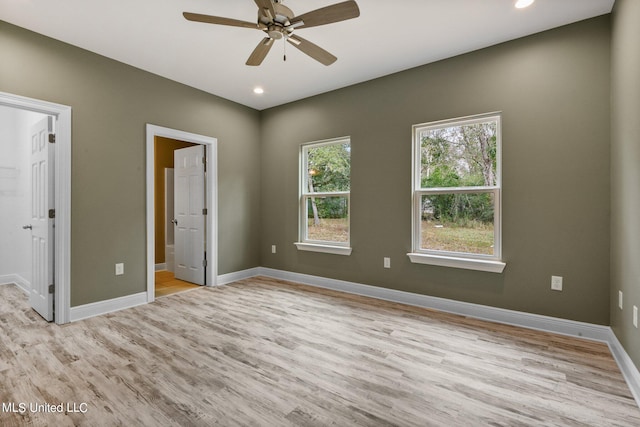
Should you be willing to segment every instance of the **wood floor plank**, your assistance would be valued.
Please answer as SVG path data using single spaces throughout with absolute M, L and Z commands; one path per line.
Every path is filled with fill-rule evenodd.
M 173 272 L 165 270 L 155 271 L 155 297 L 157 298 L 177 293 L 196 289 L 201 286 L 192 283 L 176 279 Z
M 0 412 L 0 426 L 77 426 L 115 425 L 160 426 L 501 426 L 640 426 L 640 412 L 606 344 L 482 321 L 449 314 L 259 277 L 216 288 L 202 288 L 157 299 L 154 303 L 61 326 L 44 322 L 28 305 L 27 297 L 14 285 L 0 286 L 0 403 L 86 404 L 86 413 Z

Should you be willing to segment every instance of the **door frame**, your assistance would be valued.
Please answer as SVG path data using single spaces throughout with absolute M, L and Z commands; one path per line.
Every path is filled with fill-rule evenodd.
M 147 259 L 147 302 L 151 304 L 155 299 L 155 191 L 154 169 L 155 163 L 155 136 L 164 137 L 206 146 L 207 172 L 206 171 L 207 204 L 206 237 L 207 264 L 206 269 L 206 286 L 215 286 L 217 282 L 218 260 L 218 222 L 217 148 L 217 138 L 187 132 L 146 123 L 146 221 Z
M 56 118 L 55 169 L 55 230 L 54 282 L 55 290 L 54 297 L 55 309 L 54 320 L 56 324 L 70 323 L 70 284 L 71 262 L 71 137 L 72 127 L 71 122 L 72 110 L 70 106 L 63 105 L 7 93 L 0 91 L 0 105 L 49 115 Z

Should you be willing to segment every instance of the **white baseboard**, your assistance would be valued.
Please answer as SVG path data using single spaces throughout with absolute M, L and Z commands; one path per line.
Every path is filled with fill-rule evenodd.
M 83 305 L 70 308 L 70 321 L 72 322 L 125 309 L 130 308 L 147 303 L 147 291 L 135 294 L 98 302 Z
M 638 406 L 640 406 L 640 373 L 635 365 L 609 326 L 605 326 L 504 309 L 395 290 L 339 280 L 261 267 L 257 269 L 260 275 L 358 295 L 446 312 L 493 322 L 592 340 L 607 343 L 625 379 Z
M 619 341 L 613 330 L 610 329 L 609 347 L 632 393 L 637 404 L 640 406 L 640 373 L 635 365 Z
M 15 275 L 11 274 L 12 275 L 0 275 L 0 285 L 13 284 L 15 283 Z
M 224 274 L 218 276 L 216 285 L 218 286 L 223 285 L 237 281 L 257 276 L 262 274 L 263 269 L 261 267 L 253 268 L 235 272 Z
M 167 270 L 167 264 L 165 263 L 161 263 L 159 264 L 155 264 L 155 271 L 160 271 Z
M 18 286 L 25 294 L 30 294 L 31 286 L 30 282 L 25 279 L 21 276 L 17 274 L 11 274 L 9 275 L 4 275 L 0 276 L 0 285 L 10 284 L 14 284 Z

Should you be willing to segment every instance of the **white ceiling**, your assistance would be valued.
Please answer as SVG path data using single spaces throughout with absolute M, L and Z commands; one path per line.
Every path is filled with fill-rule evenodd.
M 318 27 L 296 30 L 297 34 L 317 44 L 338 57 L 337 62 L 327 67 L 306 56 L 290 45 L 286 46 L 287 62 L 283 61 L 284 41 L 278 41 L 260 67 L 245 66 L 246 59 L 265 34 L 258 30 L 190 22 L 183 18 L 182 11 L 213 15 L 254 22 L 257 18 L 257 7 L 253 0 L 0 0 L 0 19 L 156 74 L 260 110 L 375 78 L 570 23 L 609 13 L 615 0 L 537 0 L 529 9 L 514 9 L 515 0 L 357 0 L 361 13 L 359 18 Z M 286 0 L 282 3 L 299 15 L 343 0 Z M 254 86 L 262 86 L 265 92 L 261 96 L 253 93 Z

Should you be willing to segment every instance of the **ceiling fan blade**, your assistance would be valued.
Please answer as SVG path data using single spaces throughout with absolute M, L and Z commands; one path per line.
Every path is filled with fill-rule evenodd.
M 214 24 L 247 28 L 258 29 L 262 29 L 257 23 L 253 23 L 234 19 L 201 14 L 186 12 L 184 12 L 183 15 L 187 20 L 198 22 Z
M 259 9 L 264 10 L 266 9 L 270 15 L 269 17 L 266 13 L 265 16 L 267 16 L 272 20 L 275 18 L 276 14 L 275 9 L 271 0 L 254 0 Z
M 265 37 L 257 46 L 251 54 L 246 63 L 246 65 L 251 66 L 258 66 L 261 64 L 273 45 L 275 41 L 269 37 Z
M 287 43 L 288 42 L 297 48 L 304 53 L 321 63 L 327 66 L 332 64 L 338 59 L 335 56 L 311 42 L 298 36 L 294 35 L 290 35 L 287 39 Z
M 353 0 L 349 0 L 312 11 L 295 17 L 291 19 L 291 26 L 298 28 L 305 28 L 343 21 L 361 16 L 357 3 Z

